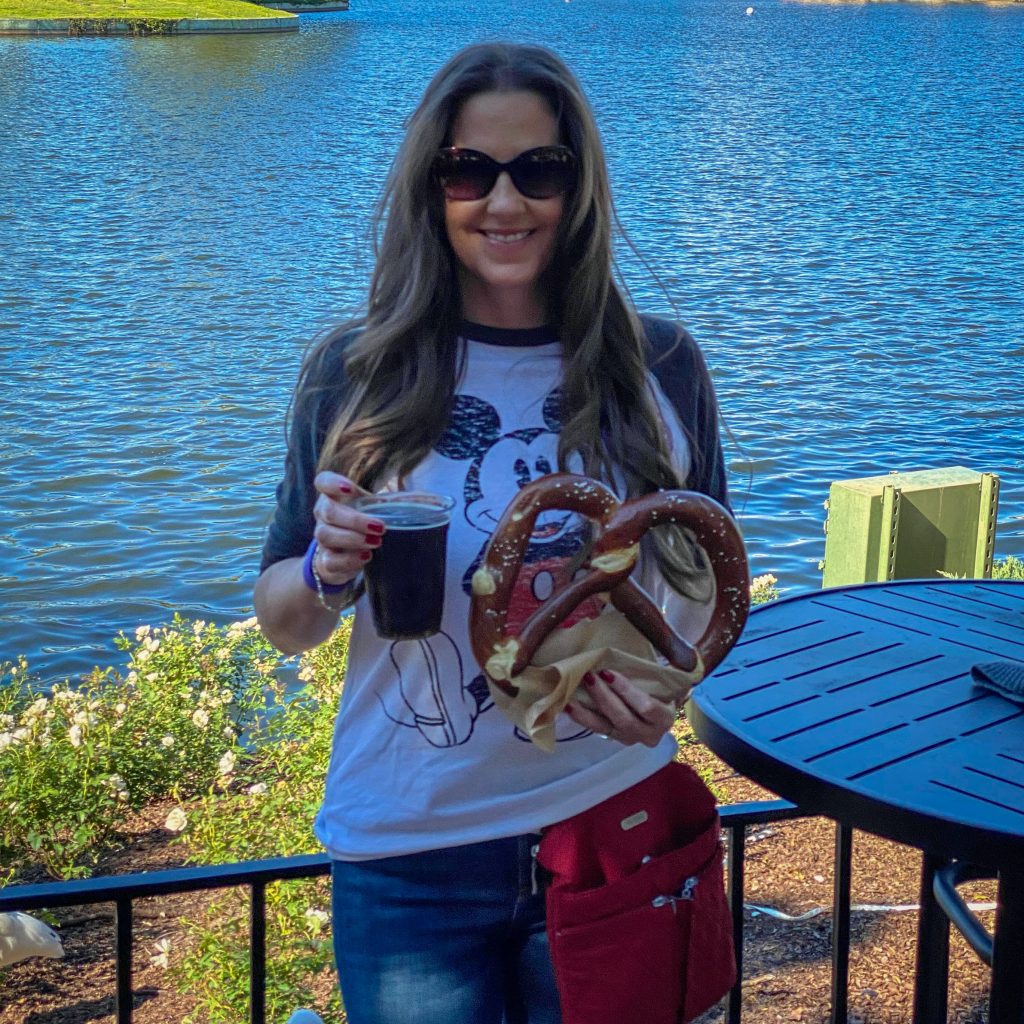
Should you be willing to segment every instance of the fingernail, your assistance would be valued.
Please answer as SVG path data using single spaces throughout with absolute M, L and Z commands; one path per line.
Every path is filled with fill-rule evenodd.
M 362 551 L 359 556 L 362 562 L 366 562 L 370 560 L 372 556 L 372 552 L 368 551 Z
M 379 547 L 382 542 L 382 537 L 378 536 L 367 536 L 365 539 L 365 543 L 369 546 L 375 548 Z
M 346 484 L 340 484 L 338 488 L 340 492 L 347 494 L 353 493 L 353 489 L 350 485 Z
M 576 712 L 574 706 L 571 704 L 567 704 L 564 709 L 567 714 L 571 717 L 574 717 Z
M 596 682 L 593 672 L 587 672 L 583 678 L 583 682 L 588 686 L 593 686 Z
M 373 521 L 366 524 L 366 532 L 374 534 L 383 534 L 385 530 L 384 524 L 379 522 Z
M 598 673 L 601 679 L 608 683 L 612 683 L 614 680 L 614 676 L 612 672 L 608 670 L 602 670 Z

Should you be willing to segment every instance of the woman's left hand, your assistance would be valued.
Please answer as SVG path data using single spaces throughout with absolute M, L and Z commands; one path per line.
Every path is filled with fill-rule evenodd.
M 594 706 L 593 710 L 573 701 L 564 709 L 574 722 L 598 734 L 627 745 L 641 743 L 653 749 L 675 722 L 677 711 L 674 703 L 660 700 L 643 691 L 626 677 L 610 670 L 587 674 L 582 681 Z

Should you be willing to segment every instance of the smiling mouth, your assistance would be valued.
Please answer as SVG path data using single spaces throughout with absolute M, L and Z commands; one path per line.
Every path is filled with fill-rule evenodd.
M 502 244 L 511 244 L 522 240 L 528 237 L 532 233 L 529 229 L 515 232 L 504 232 L 484 231 L 482 232 L 488 240 Z

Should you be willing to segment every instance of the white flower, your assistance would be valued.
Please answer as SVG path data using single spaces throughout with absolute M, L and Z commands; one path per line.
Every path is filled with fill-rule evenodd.
M 324 911 L 319 909 L 311 908 L 306 910 L 305 915 L 309 926 L 314 933 L 321 931 L 329 921 L 329 915 Z
M 42 717 L 47 710 L 48 706 L 48 701 L 46 697 L 41 697 L 36 700 L 27 708 L 23 714 L 23 720 L 30 720 Z
M 139 665 L 143 664 L 151 657 L 151 653 L 148 649 L 144 648 L 137 653 L 136 660 Z M 131 676 L 135 673 L 131 673 L 129 677 L 129 682 L 134 682 L 138 679 L 132 679 Z
M 194 635 L 199 636 L 206 627 L 206 622 L 203 620 L 196 620 L 193 624 L 193 631 Z
M 30 738 L 31 734 L 31 730 L 24 727 L 14 729 L 12 736 L 15 743 L 20 743 Z
M 201 708 L 194 711 L 191 716 L 191 720 L 196 727 L 202 729 L 207 727 L 209 723 L 209 714 L 203 709 Z
M 154 636 L 147 639 L 144 644 L 145 649 L 152 653 L 158 650 L 160 646 L 160 640 Z
M 165 937 L 158 940 L 155 944 L 156 954 L 150 956 L 150 962 L 153 966 L 166 969 L 169 965 L 169 955 L 172 948 L 172 944 L 170 939 Z
M 222 731 L 223 736 L 230 742 L 234 741 L 236 737 L 236 733 L 234 729 L 229 725 L 224 727 Z
M 159 673 L 155 672 L 150 672 L 145 675 L 144 679 L 149 682 L 155 682 L 159 677 Z
M 187 824 L 187 816 L 184 810 L 179 807 L 175 807 L 169 813 L 165 821 L 164 827 L 168 830 L 175 833 L 183 831 Z
M 229 750 L 221 757 L 218 763 L 218 767 L 219 773 L 223 776 L 229 775 L 234 771 L 236 759 L 236 755 L 233 751 Z
M 84 711 L 80 711 L 75 713 L 72 719 L 73 723 L 84 728 L 91 728 L 97 724 L 97 716 L 92 713 Z
M 165 734 L 161 739 L 161 745 L 165 748 L 169 749 L 174 747 L 175 743 L 174 737 L 169 734 Z
M 131 685 L 137 684 L 138 678 L 137 671 L 136 673 L 134 670 L 129 672 L 126 678 L 126 682 Z
M 760 587 L 767 587 L 775 585 L 777 583 L 777 579 L 774 575 L 769 573 L 752 579 L 751 584 L 751 589 L 756 589 Z
M 123 702 L 120 702 L 115 705 L 115 712 L 119 715 L 124 715 L 127 710 L 127 704 Z
M 68 732 L 68 739 L 72 746 L 76 748 L 81 747 L 83 743 L 83 731 L 81 726 L 77 724 L 71 726 Z
M 227 660 L 230 656 L 230 652 L 227 648 L 218 648 L 215 654 L 215 659 L 220 662 Z
M 15 717 L 9 714 L 0 714 L 0 728 L 8 729 L 13 727 L 15 723 Z
M 141 625 L 136 628 L 135 635 L 137 641 L 142 641 L 150 634 L 150 625 Z
M 268 787 L 265 782 L 261 782 L 251 785 L 247 790 L 248 794 L 255 796 L 264 795 L 267 791 Z
M 117 774 L 113 774 L 106 779 L 108 784 L 118 800 L 123 802 L 127 801 L 129 795 L 127 785 L 122 777 Z
M 13 733 L 4 731 L 6 732 L 0 732 L 0 752 L 1 752 L 14 744 Z

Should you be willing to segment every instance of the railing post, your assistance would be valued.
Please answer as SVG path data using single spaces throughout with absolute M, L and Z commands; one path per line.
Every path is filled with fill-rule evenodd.
M 266 998 L 265 982 L 266 966 L 266 912 L 265 883 L 257 880 L 251 887 L 250 924 L 250 1024 L 265 1024 L 266 1010 L 265 1002 Z
M 836 829 L 834 875 L 834 898 L 832 921 L 832 972 L 831 1003 L 833 1024 L 846 1024 L 848 1013 L 848 993 L 851 920 L 852 828 L 838 823 Z
M 117 1024 L 132 1024 L 133 1008 L 132 974 L 133 914 L 132 899 L 128 896 L 118 896 L 115 902 L 115 929 L 116 933 L 115 946 L 116 968 L 116 1006 Z
M 737 973 L 737 980 L 727 996 L 727 1024 L 740 1024 L 742 1017 L 742 986 L 743 978 L 745 841 L 746 827 L 741 825 L 727 827 L 729 835 L 727 861 L 727 893 L 731 914 Z

